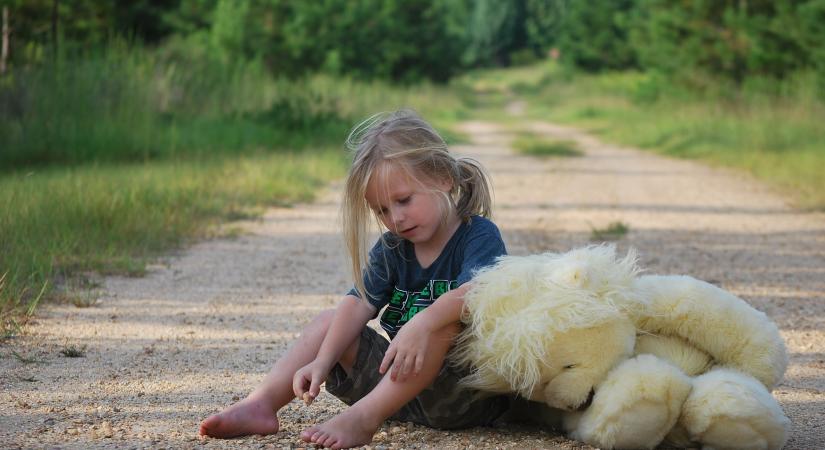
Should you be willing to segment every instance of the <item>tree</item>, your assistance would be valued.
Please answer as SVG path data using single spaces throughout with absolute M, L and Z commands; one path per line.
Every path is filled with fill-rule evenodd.
M 592 0 L 590 1 L 572 1 L 568 3 L 558 31 L 558 45 L 561 50 L 562 60 L 571 65 L 589 71 L 599 71 L 631 68 L 637 66 L 636 54 L 629 44 L 629 25 L 627 19 L 628 15 L 634 8 L 635 0 Z

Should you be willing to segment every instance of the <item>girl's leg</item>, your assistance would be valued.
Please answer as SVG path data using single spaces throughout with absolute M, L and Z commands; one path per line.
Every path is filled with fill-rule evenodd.
M 302 367 L 314 360 L 334 316 L 334 311 L 330 310 L 321 313 L 309 324 L 287 352 L 276 362 L 270 372 L 258 387 L 244 399 L 232 405 L 221 412 L 205 419 L 200 425 L 199 434 L 213 437 L 224 438 L 255 434 L 265 435 L 277 432 L 279 428 L 277 411 L 294 398 L 292 383 L 295 372 Z M 357 353 L 358 339 L 346 350 L 339 363 L 349 372 Z
M 390 376 L 384 376 L 379 383 L 370 393 L 343 412 L 322 424 L 310 427 L 301 433 L 302 440 L 334 448 L 348 448 L 368 444 L 376 431 L 385 420 L 414 398 L 434 381 L 444 363 L 445 357 L 459 331 L 459 324 L 451 324 L 433 334 L 431 345 L 428 349 L 422 370 L 417 376 L 410 376 L 404 381 L 393 381 Z

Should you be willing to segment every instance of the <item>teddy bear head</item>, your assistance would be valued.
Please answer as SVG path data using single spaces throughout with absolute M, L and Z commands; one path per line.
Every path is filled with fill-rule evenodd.
M 561 254 L 548 253 L 522 257 L 501 257 L 496 264 L 477 273 L 465 298 L 465 326 L 452 357 L 453 361 L 471 366 L 474 370 L 463 381 L 466 386 L 494 392 L 517 392 L 522 396 L 560 409 L 573 410 L 586 406 L 597 384 L 605 378 L 609 370 L 632 354 L 635 340 L 635 326 L 622 312 L 633 299 L 627 294 L 637 272 L 633 253 L 618 261 L 613 246 L 599 246 Z

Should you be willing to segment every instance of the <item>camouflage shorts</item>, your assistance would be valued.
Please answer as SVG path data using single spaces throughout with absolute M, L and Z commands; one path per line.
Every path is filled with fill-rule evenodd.
M 451 429 L 490 425 L 508 409 L 509 400 L 506 396 L 494 395 L 461 387 L 457 383 L 467 372 L 445 363 L 433 383 L 415 398 L 390 417 L 391 420 L 410 422 L 440 429 Z M 340 365 L 336 364 L 326 380 L 326 390 L 350 406 L 368 394 L 379 382 L 383 375 L 378 372 L 380 364 L 390 342 L 371 328 L 365 327 L 361 334 L 358 350 L 351 378 Z

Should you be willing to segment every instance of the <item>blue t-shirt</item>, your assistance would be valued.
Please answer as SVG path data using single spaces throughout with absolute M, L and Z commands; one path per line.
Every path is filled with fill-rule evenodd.
M 497 257 L 506 254 L 506 249 L 498 229 L 494 223 L 482 216 L 472 216 L 468 222 L 462 222 L 439 255 L 429 267 L 423 269 L 417 260 L 412 243 L 389 232 L 384 234 L 370 251 L 368 267 L 364 274 L 364 282 L 369 302 L 379 311 L 387 306 L 379 321 L 382 327 L 392 339 L 401 327 L 416 314 L 433 303 L 440 295 L 469 281 L 476 270 L 494 263 Z M 361 297 L 354 287 L 348 294 Z

